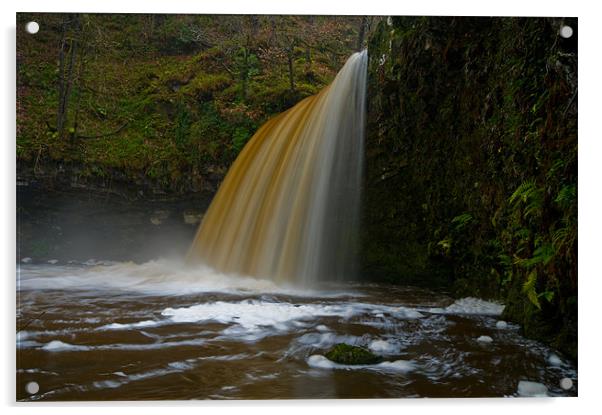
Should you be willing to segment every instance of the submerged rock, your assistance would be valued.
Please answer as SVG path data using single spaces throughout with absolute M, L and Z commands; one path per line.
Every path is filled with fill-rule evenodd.
M 518 385 L 518 389 L 517 391 L 519 396 L 526 397 L 544 397 L 548 396 L 547 393 L 547 387 L 541 383 L 529 381 L 520 381 Z
M 362 365 L 380 363 L 382 358 L 361 347 L 348 345 L 344 343 L 338 343 L 325 354 L 326 358 L 336 363 L 350 365 Z

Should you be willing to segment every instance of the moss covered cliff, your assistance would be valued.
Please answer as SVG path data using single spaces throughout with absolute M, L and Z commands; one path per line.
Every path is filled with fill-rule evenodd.
M 369 102 L 363 243 L 363 270 L 366 275 L 390 281 L 447 287 L 457 295 L 475 295 L 502 299 L 507 304 L 505 317 L 521 324 L 527 335 L 547 341 L 575 358 L 577 311 L 577 136 L 576 19 L 512 18 L 444 18 L 402 17 L 382 21 L 370 41 Z M 571 25 L 576 33 L 568 40 L 558 35 L 562 23 Z
M 17 153 L 19 175 L 31 178 L 66 176 L 67 183 L 77 176 L 78 182 L 134 183 L 137 187 L 178 194 L 215 190 L 233 160 L 258 127 L 269 118 L 319 90 L 330 82 L 358 42 L 358 32 L 364 23 L 360 17 L 310 16 L 160 15 L 18 13 L 17 18 Z M 40 23 L 40 32 L 32 36 L 21 29 L 32 20 Z

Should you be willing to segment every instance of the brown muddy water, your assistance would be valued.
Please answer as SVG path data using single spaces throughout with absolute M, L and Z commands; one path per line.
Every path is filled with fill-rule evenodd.
M 17 399 L 23 401 L 52 400 L 239 399 L 457 397 L 500 397 L 545 393 L 549 396 L 575 396 L 577 392 L 577 369 L 559 353 L 519 335 L 519 326 L 498 322 L 503 306 L 471 298 L 456 300 L 421 289 L 370 284 L 350 284 L 305 290 L 277 286 L 267 281 L 221 274 L 206 268 L 186 268 L 176 261 L 158 260 L 138 265 L 130 263 L 19 264 L 18 269 L 18 326 L 22 328 L 17 337 Z M 363 346 L 384 357 L 384 363 L 362 366 L 343 366 L 330 362 L 322 355 L 337 342 Z M 568 391 L 559 386 L 564 377 L 573 380 Z M 536 382 L 542 385 L 523 384 L 522 394 L 518 394 L 520 381 Z M 31 393 L 26 390 L 36 381 L 40 391 Z

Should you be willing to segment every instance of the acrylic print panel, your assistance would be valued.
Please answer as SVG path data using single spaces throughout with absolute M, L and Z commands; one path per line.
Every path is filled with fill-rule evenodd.
M 566 396 L 577 396 L 577 18 L 335 16 L 50 14 L 17 14 L 17 401 Z

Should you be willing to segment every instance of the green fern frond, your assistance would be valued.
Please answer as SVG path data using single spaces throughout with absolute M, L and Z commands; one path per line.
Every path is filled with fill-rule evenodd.
M 530 269 L 534 267 L 539 264 L 547 265 L 553 260 L 555 255 L 557 251 L 552 244 L 548 243 L 544 243 L 540 246 L 539 246 L 533 251 L 533 255 L 529 258 L 525 258 L 515 257 L 514 264 L 526 269 Z
M 465 213 L 454 217 L 451 221 L 451 223 L 455 225 L 455 229 L 458 230 L 462 229 L 464 227 L 473 221 L 473 216 L 469 213 Z
M 515 204 L 520 201 L 525 202 L 528 200 L 529 195 L 533 193 L 536 189 L 535 179 L 529 179 L 531 180 L 524 181 L 514 192 L 509 199 L 510 204 Z
M 539 297 L 536 291 L 537 275 L 536 270 L 532 270 L 527 277 L 527 279 L 523 285 L 522 290 L 527 296 L 527 297 L 532 304 L 539 309 L 542 309 L 539 301 Z
M 519 202 L 526 204 L 525 208 L 523 212 L 523 216 L 526 220 L 530 217 L 535 217 L 540 215 L 543 209 L 544 195 L 543 189 L 538 188 L 533 178 L 522 183 L 509 198 L 509 202 L 514 205 L 515 208 L 518 207 Z
M 552 235 L 552 241 L 554 246 L 556 250 L 560 250 L 562 247 L 566 245 L 569 237 L 570 231 L 570 229 L 566 227 L 564 227 L 557 229 Z
M 561 208 L 565 210 L 571 207 L 576 200 L 577 194 L 577 187 L 573 184 L 571 185 L 567 185 L 561 188 L 556 197 L 555 201 Z

